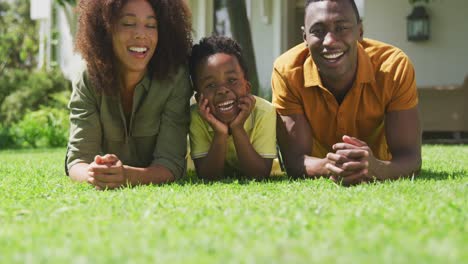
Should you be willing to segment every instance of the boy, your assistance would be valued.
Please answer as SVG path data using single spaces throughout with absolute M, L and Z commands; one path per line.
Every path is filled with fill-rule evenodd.
M 191 77 L 196 94 L 197 104 L 192 106 L 191 114 L 190 135 L 191 156 L 194 162 L 197 173 L 201 178 L 210 179 L 219 179 L 224 175 L 234 176 L 239 172 L 243 175 L 254 178 L 263 178 L 270 174 L 273 160 L 276 156 L 276 113 L 274 108 L 270 103 L 263 99 L 250 94 L 251 85 L 248 79 L 246 66 L 241 54 L 241 48 L 234 40 L 221 36 L 212 36 L 203 39 L 193 47 L 192 53 L 189 64 Z

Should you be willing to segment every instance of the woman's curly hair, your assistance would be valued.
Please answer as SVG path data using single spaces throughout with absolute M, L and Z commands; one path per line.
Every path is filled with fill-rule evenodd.
M 97 91 L 107 94 L 115 94 L 118 90 L 119 82 L 116 77 L 117 73 L 112 41 L 112 29 L 117 21 L 121 10 L 128 0 L 81 0 L 78 5 L 79 21 L 75 45 L 76 50 L 80 53 L 86 62 L 90 80 Z M 192 37 L 191 12 L 184 0 L 147 0 L 154 10 L 158 24 L 158 43 L 154 54 L 149 63 L 148 67 L 154 78 L 160 80 L 169 79 L 181 65 L 186 63 L 192 46 Z

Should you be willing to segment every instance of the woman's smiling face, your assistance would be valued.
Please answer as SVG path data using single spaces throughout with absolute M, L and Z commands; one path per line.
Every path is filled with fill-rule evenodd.
M 145 72 L 148 64 L 152 57 L 156 49 L 158 41 L 158 25 L 156 15 L 151 5 L 145 0 L 129 0 L 122 8 L 112 33 L 112 41 L 114 53 L 122 71 L 129 72 Z

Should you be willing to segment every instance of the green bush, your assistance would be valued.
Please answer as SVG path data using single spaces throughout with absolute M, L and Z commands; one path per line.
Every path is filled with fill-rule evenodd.
M 10 94 L 19 89 L 20 86 L 27 80 L 29 75 L 30 75 L 30 71 L 29 70 L 21 69 L 11 69 L 7 71 L 5 71 L 1 74 L 0 75 L 0 106 L 2 105 L 6 97 L 8 97 Z
M 38 27 L 38 23 L 30 18 L 30 1 L 0 1 L 0 76 L 4 75 L 8 69 L 13 69 L 17 68 L 26 69 L 31 69 L 35 67 L 36 63 L 37 51 L 39 50 L 39 46 L 38 42 L 39 34 L 37 34 Z
M 14 148 L 16 146 L 15 141 L 13 134 L 8 127 L 4 127 L 0 125 L 0 149 Z
M 36 111 L 42 106 L 54 107 L 62 109 L 66 109 L 66 101 L 68 100 L 71 89 L 70 82 L 64 78 L 63 74 L 57 69 L 48 72 L 44 71 L 36 71 L 30 72 L 26 70 L 17 69 L 10 72 L 0 78 L 0 91 L 7 91 L 0 95 L 0 121 L 7 126 L 17 122 L 23 118 L 27 111 Z
M 68 129 L 69 125 L 68 116 L 68 111 L 64 109 L 61 109 L 46 107 L 39 110 L 27 113 L 22 120 L 13 126 L 12 130 L 16 135 L 16 143 L 22 147 L 65 147 L 68 139 Z

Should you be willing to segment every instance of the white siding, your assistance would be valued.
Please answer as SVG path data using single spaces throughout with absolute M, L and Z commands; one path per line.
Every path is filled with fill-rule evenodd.
M 276 25 L 280 24 L 279 21 L 280 20 L 279 16 L 275 16 L 280 9 L 278 5 L 274 5 L 271 11 L 269 22 L 265 23 L 261 15 L 262 12 L 260 2 L 262 1 L 252 1 L 250 22 L 256 62 L 260 86 L 258 90 L 263 89 L 270 90 L 270 83 L 272 67 L 274 59 L 280 52 L 280 28 L 276 28 Z
M 468 32 L 467 28 L 468 22 L 468 0 L 433 0 L 426 8 L 430 16 L 431 24 L 431 39 L 425 42 L 409 42 L 406 38 L 406 16 L 411 12 L 412 8 L 407 0 L 390 1 L 386 0 L 367 0 L 365 4 L 366 11 L 364 21 L 364 36 L 380 40 L 394 45 L 402 49 L 412 60 L 416 70 L 418 87 L 423 87 L 440 85 L 461 84 L 468 73 Z

